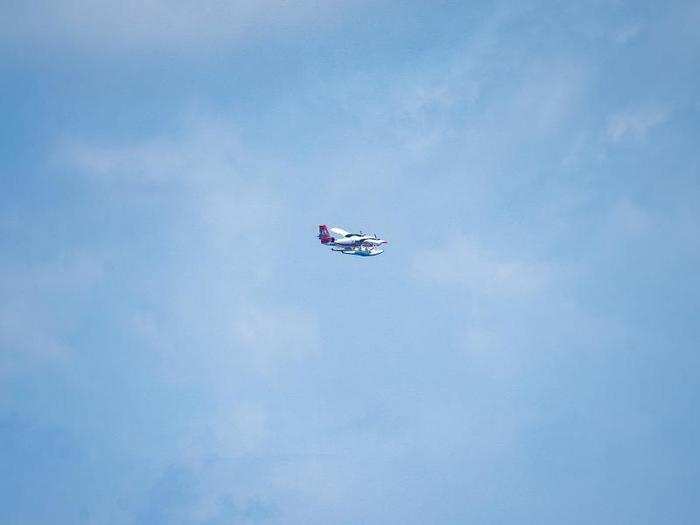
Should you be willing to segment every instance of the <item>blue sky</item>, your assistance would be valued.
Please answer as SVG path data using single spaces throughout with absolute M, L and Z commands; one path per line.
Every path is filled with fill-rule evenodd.
M 370 1 L 89 2 L 62 0 L 6 3 L 0 23 L 0 159 L 3 165 L 0 210 L 0 522 L 10 524 L 481 523 L 698 523 L 696 492 L 700 481 L 699 358 L 700 168 L 700 10 L 695 2 L 406 2 Z M 382 256 L 368 259 L 330 254 L 315 237 L 318 223 L 375 231 L 392 242 Z

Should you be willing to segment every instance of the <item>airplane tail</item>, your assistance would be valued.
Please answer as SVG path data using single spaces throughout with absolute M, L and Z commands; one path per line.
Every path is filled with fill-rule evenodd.
M 331 242 L 336 241 L 335 240 L 330 234 L 328 229 L 326 225 L 319 225 L 319 233 L 318 237 L 320 240 L 322 244 L 327 244 Z

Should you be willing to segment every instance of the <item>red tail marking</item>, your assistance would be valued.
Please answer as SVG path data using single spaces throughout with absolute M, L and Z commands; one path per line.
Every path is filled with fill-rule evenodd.
M 319 233 L 318 237 L 320 240 L 322 244 L 327 244 L 336 240 L 333 238 L 330 234 L 326 225 L 319 225 Z

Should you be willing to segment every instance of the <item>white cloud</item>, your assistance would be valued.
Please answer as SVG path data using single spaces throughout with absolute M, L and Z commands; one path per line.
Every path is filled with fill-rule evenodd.
M 336 506 L 351 496 L 353 479 L 350 478 L 356 473 L 348 462 L 338 458 L 319 458 L 309 457 L 290 463 L 282 463 L 276 466 L 273 474 L 272 485 L 278 490 L 284 493 L 290 493 L 303 501 L 309 501 L 320 502 L 323 507 Z M 299 523 L 309 519 L 308 513 L 302 513 L 308 516 Z
M 169 248 L 159 261 L 159 272 L 170 272 L 170 279 L 149 278 L 139 290 L 157 299 L 158 308 L 135 311 L 129 323 L 135 336 L 154 350 L 162 363 L 159 371 L 168 381 L 179 382 L 191 377 L 195 368 L 217 383 L 225 383 L 228 379 L 219 370 L 235 365 L 265 374 L 285 363 L 312 355 L 318 348 L 318 328 L 314 316 L 302 309 L 282 305 L 264 306 L 257 296 L 257 287 L 274 276 L 276 265 L 284 261 L 273 254 L 281 248 L 269 241 L 269 233 L 286 213 L 283 201 L 267 181 L 274 176 L 266 159 L 252 153 L 240 140 L 236 127 L 223 119 L 196 113 L 187 117 L 167 135 L 153 136 L 129 143 L 101 142 L 71 138 L 58 142 L 55 157 L 60 164 L 82 177 L 91 191 L 114 193 L 121 192 L 125 200 L 142 198 L 143 194 L 159 196 L 157 215 Z M 193 338 L 208 349 L 207 363 L 195 363 L 201 350 L 183 342 Z
M 233 329 L 237 342 L 242 346 L 243 350 L 257 366 L 261 371 L 267 371 L 275 363 L 298 359 L 314 355 L 319 350 L 319 329 L 316 319 L 308 313 L 300 310 L 285 308 L 265 308 L 249 305 L 240 309 L 233 325 Z
M 612 208 L 609 219 L 611 229 L 629 236 L 640 236 L 647 232 L 654 226 L 654 222 L 649 213 L 633 202 L 628 199 L 620 199 Z
M 284 306 L 264 307 L 254 297 L 254 293 L 249 286 L 232 281 L 222 285 L 222 290 L 214 290 L 207 284 L 204 291 L 199 288 L 213 269 L 205 267 L 191 276 L 193 282 L 173 282 L 170 290 L 160 291 L 162 303 L 156 310 L 136 313 L 128 326 L 138 341 L 148 349 L 157 364 L 157 375 L 168 383 L 185 384 L 205 378 L 211 388 L 224 392 L 228 391 L 233 378 L 243 374 L 256 380 L 274 375 L 287 366 L 316 355 L 320 347 L 320 335 L 318 322 L 313 314 L 303 309 Z M 233 307 L 231 303 L 248 297 L 245 306 Z
M 260 403 L 234 399 L 226 399 L 208 413 L 200 420 L 192 421 L 185 432 L 179 444 L 181 456 L 191 465 L 195 465 L 208 458 L 214 456 L 225 458 L 239 458 L 251 454 L 257 454 L 267 446 L 270 436 L 267 410 Z
M 116 2 L 112 0 L 95 0 L 87 2 L 77 0 L 39 1 L 17 3 L 9 9 L 0 28 L 6 40 L 30 42 L 61 47 L 80 47 L 84 52 L 124 50 L 133 51 L 157 49 L 177 50 L 181 52 L 208 52 L 220 46 L 235 44 L 245 39 L 253 39 L 262 34 L 278 34 L 309 25 L 317 26 L 334 21 L 349 6 L 363 2 L 359 0 L 332 0 L 321 2 L 309 0 L 254 0 L 204 1 L 182 0 L 176 2 L 161 0 L 142 2 L 131 0 Z
M 649 107 L 634 110 L 630 110 L 613 115 L 608 120 L 606 134 L 609 141 L 613 142 L 617 142 L 627 137 L 631 137 L 637 139 L 641 139 L 645 137 L 651 129 L 667 121 L 671 112 L 669 108 L 657 107 Z
M 78 174 L 97 191 L 121 192 L 124 196 L 134 199 L 147 194 L 143 190 L 157 190 L 152 195 L 166 195 L 174 205 L 179 205 L 178 214 L 191 213 L 190 222 L 199 228 L 198 237 L 230 251 L 236 247 L 229 241 L 242 234 L 248 233 L 252 243 L 263 237 L 262 233 L 277 221 L 282 210 L 281 199 L 263 182 L 270 171 L 268 160 L 252 154 L 240 141 L 238 130 L 231 122 L 202 113 L 189 113 L 172 127 L 175 131 L 134 141 L 100 141 L 66 136 L 57 143 L 53 157 L 55 163 Z
M 129 184 L 154 185 L 210 183 L 237 176 L 250 157 L 240 142 L 237 128 L 230 122 L 222 118 L 212 117 L 202 111 L 186 115 L 173 125 L 174 130 L 169 133 L 145 138 L 135 141 L 98 141 L 73 137 L 65 137 L 58 142 L 54 154 L 55 160 L 76 170 L 94 182 Z
M 300 363 L 315 356 L 320 348 L 320 331 L 316 316 L 302 305 L 274 301 L 268 286 L 286 260 L 276 255 L 281 246 L 270 242 L 269 230 L 286 217 L 287 211 L 272 182 L 280 175 L 268 160 L 252 152 L 240 139 L 236 126 L 223 119 L 199 114 L 185 118 L 168 132 L 125 143 L 72 137 L 57 143 L 55 159 L 69 177 L 79 177 L 87 191 L 119 196 L 118 216 L 129 212 L 129 207 L 156 206 L 147 216 L 155 237 L 165 239 L 165 247 L 154 247 L 155 266 L 149 265 L 125 276 L 126 285 L 137 291 L 137 297 L 115 316 L 118 329 L 133 343 L 130 366 L 144 366 L 149 384 L 156 383 L 180 393 L 206 394 L 197 401 L 196 416 L 183 421 L 176 415 L 170 423 L 178 429 L 179 441 L 160 446 L 155 454 L 165 463 L 182 464 L 198 485 L 192 500 L 183 511 L 192 520 L 209 521 L 230 512 L 238 516 L 249 512 L 259 495 L 268 493 L 273 475 L 264 472 L 267 460 L 259 461 L 283 446 L 274 432 L 280 428 L 270 392 L 285 388 Z M 126 244 L 123 266 L 139 258 L 141 247 Z M 259 479 L 241 481 L 239 463 L 246 472 L 260 468 Z
M 616 42 L 623 45 L 631 42 L 637 38 L 643 30 L 642 24 L 630 24 L 623 27 L 616 32 L 615 32 L 613 37 Z
M 0 372 L 6 373 L 27 363 L 32 364 L 39 362 L 50 361 L 67 356 L 70 350 L 61 340 L 59 335 L 55 333 L 52 320 L 37 312 L 30 306 L 12 301 L 2 306 L 0 310 Z
M 6 373 L 26 366 L 31 367 L 42 363 L 55 362 L 70 355 L 70 346 L 66 341 L 67 330 L 77 321 L 68 309 L 63 309 L 62 305 L 90 293 L 102 278 L 104 273 L 102 260 L 83 253 L 57 257 L 47 262 L 19 267 L 7 265 L 0 269 L 0 290 L 3 300 L 0 310 L 0 372 Z
M 586 70 L 582 67 L 575 64 L 551 64 L 546 67 L 536 67 L 527 72 L 527 76 L 518 88 L 511 102 L 505 102 L 505 107 L 515 126 L 526 126 L 527 131 L 523 134 L 529 136 L 534 132 L 544 134 L 557 130 L 577 108 L 577 104 L 581 101 L 583 89 L 586 83 Z
M 465 334 L 465 345 L 469 351 L 478 354 L 486 352 L 491 352 L 495 350 L 498 344 L 497 335 L 495 331 L 482 328 L 471 327 Z
M 451 239 L 444 247 L 421 251 L 414 258 L 411 269 L 414 278 L 447 286 L 456 286 L 481 294 L 525 294 L 534 292 L 546 285 L 549 272 L 545 265 L 520 261 L 514 258 L 498 256 L 480 247 L 462 236 Z

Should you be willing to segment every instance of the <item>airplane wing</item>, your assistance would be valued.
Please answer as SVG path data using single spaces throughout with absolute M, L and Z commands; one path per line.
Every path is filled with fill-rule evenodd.
M 350 233 L 338 227 L 333 227 L 329 230 L 333 233 L 339 236 L 344 237 L 348 235 Z

